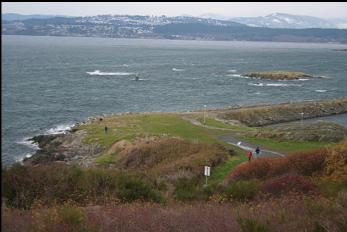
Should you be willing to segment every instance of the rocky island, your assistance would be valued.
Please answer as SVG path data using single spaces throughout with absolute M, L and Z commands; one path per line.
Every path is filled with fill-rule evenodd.
M 274 80 L 291 80 L 304 79 L 313 78 L 313 76 L 302 72 L 282 71 L 271 71 L 267 72 L 250 72 L 242 74 L 242 76 L 256 78 Z

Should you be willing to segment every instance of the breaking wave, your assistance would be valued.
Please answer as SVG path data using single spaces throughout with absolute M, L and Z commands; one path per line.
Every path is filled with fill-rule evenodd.
M 255 86 L 264 86 L 281 87 L 296 86 L 303 86 L 298 84 L 293 84 L 277 83 L 266 83 L 268 84 L 260 83 L 248 83 L 248 85 Z
M 181 71 L 185 71 L 185 69 L 172 68 L 172 71 L 181 72 Z
M 100 70 L 96 70 L 92 72 L 86 72 L 87 74 L 92 75 L 107 76 L 127 76 L 132 75 L 135 73 L 123 72 L 101 72 Z
M 59 125 L 55 127 L 51 128 L 46 131 L 47 134 L 58 134 L 65 133 L 69 130 L 75 125 L 73 124 L 62 124 L 60 125 Z
M 225 76 L 232 77 L 244 77 L 239 74 L 228 74 Z M 247 76 L 246 78 L 248 78 Z
M 314 91 L 322 93 L 324 92 L 327 92 L 327 90 L 319 89 Z

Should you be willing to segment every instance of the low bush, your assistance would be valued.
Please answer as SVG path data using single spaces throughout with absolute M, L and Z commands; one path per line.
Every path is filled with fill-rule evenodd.
M 342 142 L 335 146 L 328 149 L 328 155 L 325 161 L 325 171 L 324 173 L 328 179 L 334 181 L 341 182 L 347 185 L 347 139 L 346 139 L 342 141 Z
M 237 221 L 240 226 L 242 232 L 269 232 L 271 231 L 269 225 L 256 221 L 258 220 L 247 218 L 243 218 L 239 217 L 237 220 Z
M 158 202 L 162 202 L 163 200 L 160 194 L 155 191 L 155 187 L 147 181 L 142 180 L 134 174 L 132 176 L 109 169 L 86 169 L 76 166 L 58 165 L 22 166 L 16 165 L 8 169 L 2 171 L 2 195 L 5 200 L 7 205 L 11 207 L 28 209 L 37 202 L 47 205 L 61 204 L 68 201 L 75 202 L 81 204 L 95 203 L 99 204 L 120 199 L 127 202 L 135 200 L 140 200 Z
M 302 175 L 309 176 L 313 175 L 314 173 L 322 171 L 324 167 L 324 162 L 327 155 L 327 149 L 323 148 L 321 149 L 317 149 L 312 151 L 300 152 L 291 154 L 287 156 L 287 158 L 291 167 L 291 169 L 297 173 Z
M 325 196 L 330 197 L 336 197 L 340 191 L 347 189 L 347 186 L 344 184 L 340 182 L 328 180 L 321 180 L 316 183 L 316 184 L 320 192 L 324 194 Z
M 268 180 L 266 180 L 263 184 L 261 188 L 261 191 L 265 193 L 269 193 L 275 195 L 285 194 L 290 192 L 307 193 L 316 193 L 317 191 L 316 186 L 307 178 L 306 177 L 295 174 L 287 174 Z
M 189 178 L 183 177 L 185 178 L 180 178 L 176 181 L 175 185 L 175 189 L 173 193 L 174 198 L 180 201 L 187 202 L 185 201 L 200 200 L 207 200 L 212 194 L 212 188 L 210 187 L 204 187 L 202 182 L 197 178 Z
M 277 158 L 262 158 L 254 160 L 253 161 L 241 164 L 234 169 L 226 178 L 226 183 L 239 180 L 263 179 L 263 180 L 277 176 L 283 175 L 287 173 L 295 173 L 306 176 L 311 176 L 318 172 L 322 172 L 324 169 L 324 162 L 327 155 L 327 149 L 319 149 L 311 151 L 290 154 L 285 157 Z
M 122 200 L 126 202 L 130 202 L 138 200 L 145 201 L 151 201 L 159 203 L 160 202 L 164 202 L 164 198 L 157 192 L 154 191 L 151 186 L 147 184 L 142 180 L 136 177 L 132 176 L 133 177 L 127 176 L 121 176 L 118 181 L 117 185 L 118 187 L 117 194 L 121 200 Z
M 225 188 L 224 193 L 224 197 L 228 200 L 235 199 L 233 200 L 244 201 L 249 200 L 253 198 L 254 198 L 258 191 L 258 183 L 254 181 L 239 181 L 234 183 L 233 183 Z

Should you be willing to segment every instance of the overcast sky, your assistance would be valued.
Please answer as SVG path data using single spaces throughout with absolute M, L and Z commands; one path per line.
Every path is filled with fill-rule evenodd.
M 103 14 L 158 15 L 165 15 L 169 16 L 186 15 L 198 16 L 207 13 L 212 13 L 230 17 L 237 17 L 242 16 L 246 17 L 261 16 L 276 12 L 294 14 L 314 16 L 324 18 L 347 18 L 347 2 L 267 2 L 263 3 L 257 2 L 196 2 L 131 2 L 84 2 L 65 2 L 31 2 L 8 2 L 6 3 L 2 2 L 2 13 L 38 14 L 68 15 L 71 16 L 86 16 Z

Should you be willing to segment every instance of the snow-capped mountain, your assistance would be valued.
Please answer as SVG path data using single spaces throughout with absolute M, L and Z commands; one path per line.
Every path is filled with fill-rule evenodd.
M 26 35 L 49 36 L 75 36 L 96 37 L 121 38 L 183 39 L 216 40 L 266 41 L 295 42 L 332 42 L 347 43 L 347 30 L 333 29 L 304 29 L 300 30 L 292 29 L 284 29 L 261 27 L 250 27 L 246 25 L 227 20 L 220 20 L 187 16 L 179 16 L 175 17 L 159 16 L 123 15 L 97 15 L 99 16 L 77 17 L 56 17 L 40 19 L 34 18 L 23 20 L 16 20 L 10 21 L 2 20 L 2 35 Z
M 248 26 L 257 27 L 282 28 L 338 28 L 337 24 L 329 20 L 319 18 L 310 16 L 296 15 L 287 14 L 281 13 L 275 13 L 262 17 L 238 17 L 229 19 L 232 21 L 237 22 L 248 25 Z

